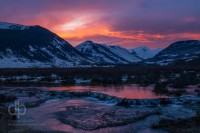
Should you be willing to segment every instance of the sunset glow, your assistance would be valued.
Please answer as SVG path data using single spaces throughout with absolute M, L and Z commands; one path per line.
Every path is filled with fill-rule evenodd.
M 183 0 L 178 3 L 173 0 L 169 0 L 165 2 L 160 2 L 160 0 L 155 0 L 151 1 L 145 0 L 138 1 L 128 0 L 126 2 L 119 0 L 103 0 L 99 1 L 87 0 L 84 1 L 80 0 L 64 0 L 66 1 L 58 0 L 29 0 L 31 1 L 23 0 L 18 0 L 18 4 L 12 0 L 0 1 L 0 13 L 1 11 L 0 21 L 23 24 L 26 25 L 40 25 L 54 32 L 65 39 L 73 45 L 75 46 L 86 40 L 91 40 L 96 42 L 114 45 L 119 44 L 124 47 L 131 48 L 143 45 L 153 48 L 158 47 L 165 47 L 174 42 L 175 41 L 193 39 L 200 39 L 200 19 L 199 15 L 200 9 L 198 6 L 200 2 L 199 0 Z M 9 10 L 6 5 L 10 5 Z M 16 4 L 12 4 L 13 1 Z M 10 12 L 16 12 L 14 14 Z

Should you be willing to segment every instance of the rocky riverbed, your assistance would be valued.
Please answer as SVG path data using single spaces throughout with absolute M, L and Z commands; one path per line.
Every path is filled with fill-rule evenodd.
M 195 107 L 199 106 L 200 101 L 200 97 L 194 94 L 171 98 L 143 99 L 132 99 L 120 98 L 100 93 L 87 91 L 88 92 L 67 92 L 45 91 L 38 90 L 16 89 L 1 89 L 0 94 L 7 96 L 15 96 L 19 102 L 23 105 L 25 105 L 27 110 L 25 115 L 20 116 L 18 120 L 12 120 L 12 125 L 8 123 L 8 126 L 12 126 L 12 128 L 7 128 L 13 132 L 20 132 L 28 130 L 31 131 L 39 131 L 70 132 L 90 132 L 94 133 L 103 132 L 147 132 L 156 132 L 161 133 L 166 131 L 159 128 L 157 129 L 152 129 L 151 126 L 159 123 L 159 121 L 163 119 L 174 120 L 182 120 L 191 118 L 195 116 L 197 111 Z M 8 107 L 14 103 L 9 101 L 10 102 L 4 102 L 2 106 Z

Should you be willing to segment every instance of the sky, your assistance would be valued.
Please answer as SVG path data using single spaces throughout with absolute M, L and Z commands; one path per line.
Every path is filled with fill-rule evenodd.
M 138 46 L 147 46 L 151 48 L 164 48 L 176 41 L 193 39 L 200 40 L 200 0 L 0 0 L 0 21 L 28 25 L 40 25 L 50 30 L 66 40 L 74 46 L 75 46 L 86 40 L 91 40 L 95 42 L 112 45 L 119 45 L 126 48 L 134 48 Z

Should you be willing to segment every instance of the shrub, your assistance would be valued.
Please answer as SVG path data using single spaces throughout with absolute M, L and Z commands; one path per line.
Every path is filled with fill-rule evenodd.
M 170 91 L 169 94 L 172 95 L 176 96 L 180 96 L 188 92 L 185 91 L 187 90 L 172 90 L 174 91 Z
M 169 92 L 166 88 L 166 85 L 161 83 L 156 83 L 158 84 L 155 84 L 153 91 L 153 92 L 158 93 L 164 94 L 163 93 L 167 94 Z
M 120 106 L 129 107 L 130 105 L 127 99 L 121 99 L 123 100 L 119 102 L 115 105 Z
M 16 100 L 17 99 L 16 96 L 10 95 L 12 96 L 8 96 L 4 94 L 0 94 L 0 103 L 10 102 Z

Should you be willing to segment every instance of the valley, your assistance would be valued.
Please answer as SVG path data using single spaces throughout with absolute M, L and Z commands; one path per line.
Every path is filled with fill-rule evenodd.
M 28 26 L 4 22 L 0 22 L 0 124 L 0 132 L 5 133 L 9 132 L 14 133 L 44 133 L 48 132 L 59 133 L 73 132 L 74 133 L 119 133 L 123 132 L 128 133 L 158 133 L 183 132 L 181 128 L 183 122 L 191 126 L 185 127 L 186 132 L 199 132 L 200 92 L 200 41 L 196 40 L 190 40 L 178 41 L 168 45 L 166 48 L 159 48 L 149 49 L 148 47 L 142 46 L 128 49 L 121 46 L 99 43 L 88 40 L 74 46 L 65 40 L 49 30 L 39 25 Z M 191 125 L 186 121 L 192 121 Z

